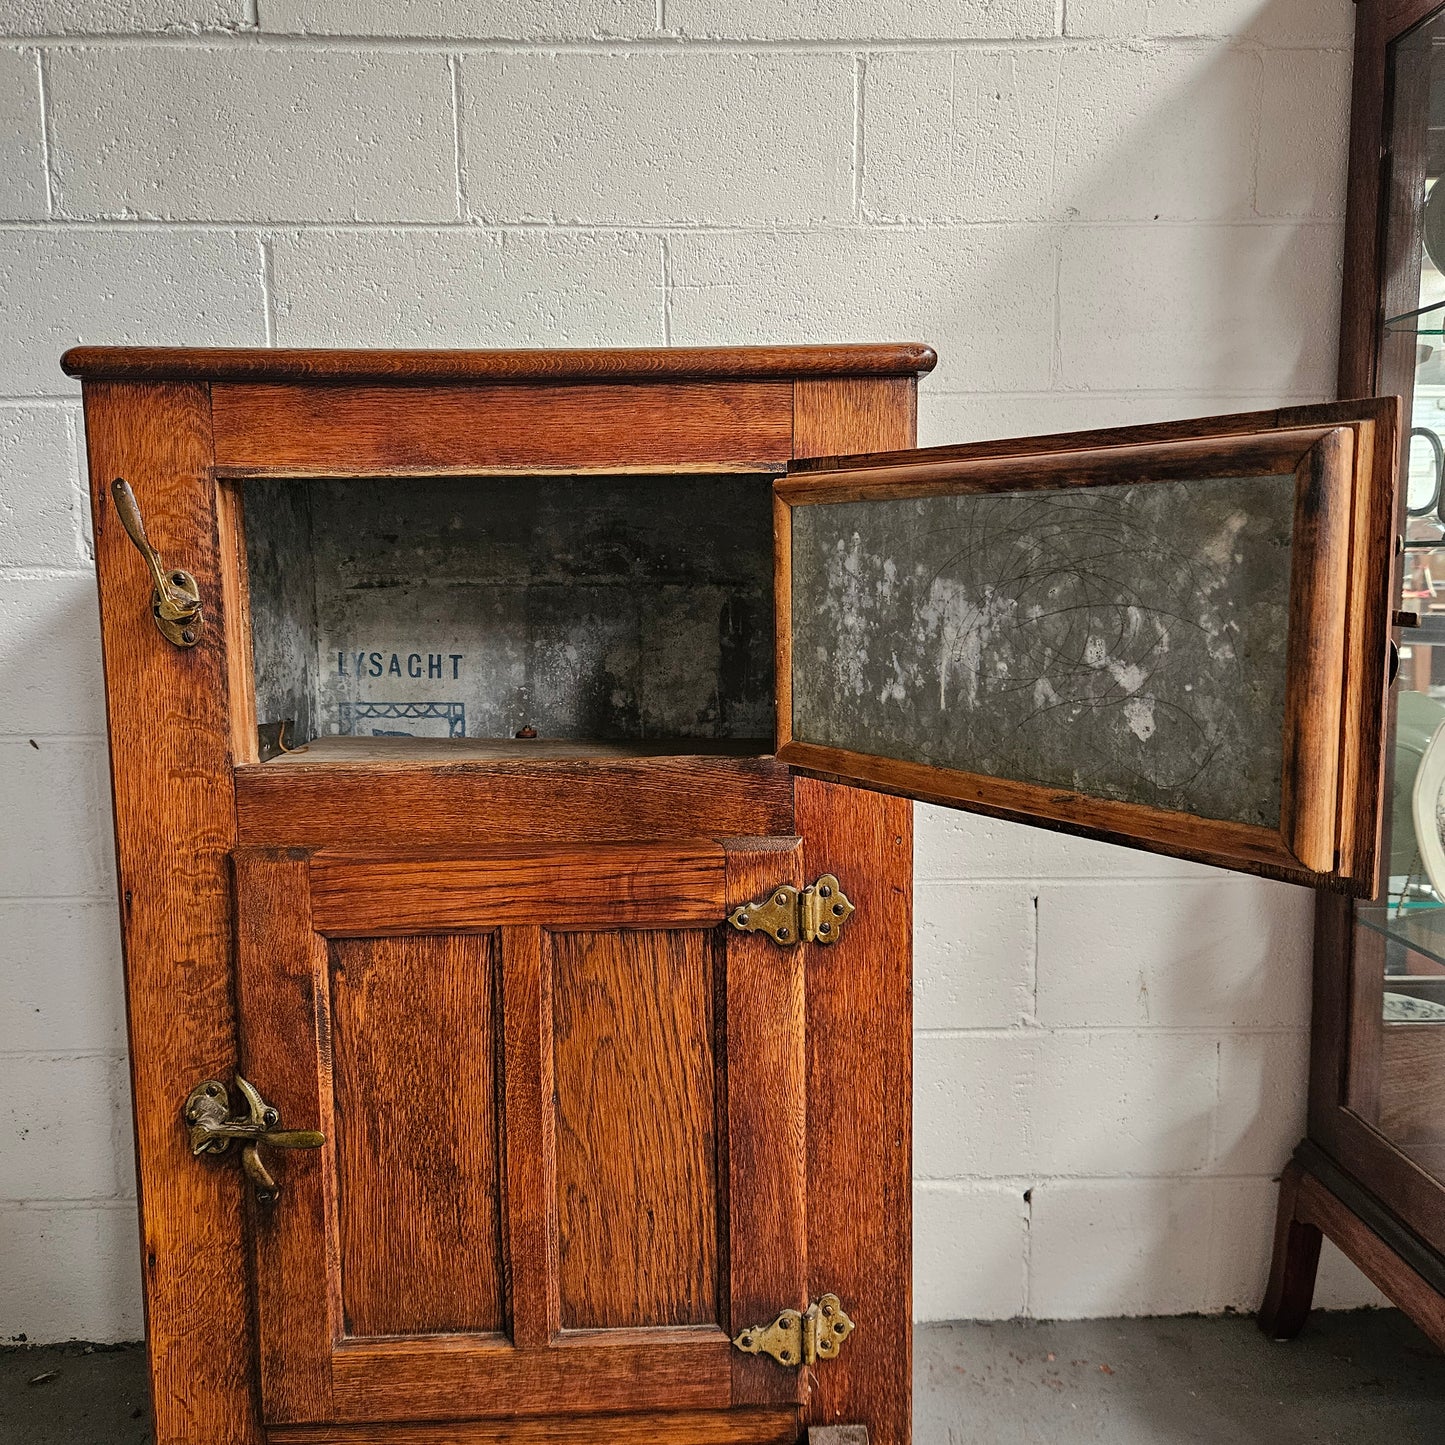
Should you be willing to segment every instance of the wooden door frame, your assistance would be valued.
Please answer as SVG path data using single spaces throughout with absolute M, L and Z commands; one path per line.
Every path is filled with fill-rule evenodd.
M 646 462 L 784 464 L 792 457 L 912 447 L 916 434 L 916 378 L 936 360 L 926 346 L 895 346 L 632 351 L 447 353 L 230 351 L 83 347 L 66 354 L 65 370 L 82 378 L 106 678 L 135 1121 L 143 1276 L 157 1445 L 262 1445 L 240 1182 L 233 1164 L 192 1159 L 178 1110 L 194 1083 L 237 1073 L 230 859 L 237 835 L 236 769 L 255 755 L 237 679 L 246 675 L 241 594 L 226 561 L 236 542 L 217 506 L 217 468 L 245 466 L 279 435 L 321 434 L 351 417 L 348 449 L 326 461 L 341 468 L 399 471 L 396 425 L 364 425 L 386 397 L 419 414 L 444 390 L 459 465 L 499 465 L 521 405 L 544 404 L 556 442 L 545 461 L 556 468 L 617 464 L 618 429 L 592 426 L 627 386 L 627 436 L 646 438 Z M 799 778 L 793 804 L 808 870 L 845 876 L 859 911 L 843 941 L 808 963 L 808 1170 L 848 1197 L 844 1223 L 817 1209 L 808 1217 L 809 1291 L 840 1293 L 859 1323 L 846 1351 L 819 1373 L 807 1412 L 813 1424 L 867 1423 L 876 1445 L 903 1445 L 911 1436 L 911 811 L 905 802 Z M 160 555 L 196 576 L 207 608 L 201 643 L 187 651 L 170 647 L 152 625 L 146 569 L 117 521 L 108 486 L 117 475 L 131 480 Z M 765 832 L 779 822 L 775 788 L 766 824 L 737 831 Z M 226 431 L 216 431 L 218 389 L 231 388 L 222 405 Z M 839 1067 L 839 1055 L 869 1059 L 869 1068 Z M 697 799 L 683 827 L 696 833 Z M 428 452 L 418 466 L 446 465 Z

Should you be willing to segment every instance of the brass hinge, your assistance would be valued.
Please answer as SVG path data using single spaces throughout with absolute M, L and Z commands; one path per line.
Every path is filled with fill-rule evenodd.
M 733 1345 L 742 1352 L 753 1354 L 766 1353 L 783 1365 L 792 1368 L 811 1366 L 821 1359 L 830 1359 L 836 1356 L 842 1344 L 856 1327 L 844 1310 L 836 1294 L 826 1293 L 804 1311 L 786 1309 L 768 1326 L 753 1326 L 743 1329 L 733 1341 Z
M 736 908 L 729 918 L 729 924 L 741 931 L 763 931 L 780 944 L 791 945 L 800 941 L 823 944 L 835 942 L 855 907 L 842 891 L 837 878 L 828 873 L 801 890 L 791 885 L 780 885 L 767 898 Z

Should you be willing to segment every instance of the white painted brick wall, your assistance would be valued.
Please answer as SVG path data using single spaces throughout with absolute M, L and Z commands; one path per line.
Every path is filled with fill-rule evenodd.
M 628 0 L 0 0 L 0 1337 L 125 1339 L 141 1329 L 98 643 L 80 481 L 78 396 L 56 363 L 73 342 L 545 346 L 926 338 L 943 354 L 921 402 L 925 443 L 1324 399 L 1332 388 L 1352 10 L 1347 0 Z M 917 1311 L 923 1319 L 1252 1308 L 1266 1268 L 1276 1174 L 1303 1125 L 1311 900 L 1290 888 L 926 808 L 917 810 Z M 1374 1297 L 1338 1255 L 1326 1254 L 1320 1299 L 1338 1305 Z

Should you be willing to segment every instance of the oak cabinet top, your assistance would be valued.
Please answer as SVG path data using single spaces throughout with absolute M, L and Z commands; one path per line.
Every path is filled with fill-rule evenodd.
M 78 346 L 65 352 L 61 364 L 67 374 L 89 380 L 282 382 L 291 384 L 373 382 L 411 383 L 476 382 L 488 384 L 606 382 L 912 376 L 930 372 L 938 360 L 932 347 L 914 342 L 827 345 L 565 349 L 395 350 Z

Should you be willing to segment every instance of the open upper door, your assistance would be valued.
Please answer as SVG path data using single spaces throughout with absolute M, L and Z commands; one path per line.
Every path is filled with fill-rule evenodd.
M 1174 424 L 796 463 L 777 484 L 779 757 L 804 771 L 927 800 L 1305 883 L 1367 894 L 1373 891 L 1379 843 L 1398 404 L 1391 398 Z

